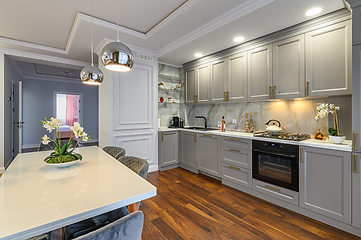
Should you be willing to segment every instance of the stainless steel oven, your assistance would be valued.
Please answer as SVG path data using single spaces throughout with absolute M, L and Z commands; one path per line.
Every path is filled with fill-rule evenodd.
M 257 179 L 264 182 L 269 183 L 292 190 L 299 192 L 299 146 L 297 145 L 278 143 L 264 141 L 252 140 L 252 174 L 253 178 Z

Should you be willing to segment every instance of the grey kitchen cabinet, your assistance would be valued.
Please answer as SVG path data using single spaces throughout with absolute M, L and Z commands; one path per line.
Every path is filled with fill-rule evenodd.
M 228 59 L 224 58 L 223 59 L 217 60 L 211 63 L 211 98 L 212 102 L 222 102 L 227 101 L 227 92 L 226 88 L 227 72 L 227 60 Z
M 166 131 L 158 133 L 162 136 L 157 137 L 159 142 L 158 144 L 159 166 L 160 170 L 168 169 L 167 168 L 168 166 L 172 166 L 176 167 L 177 164 L 179 164 L 179 147 L 178 149 L 179 143 L 179 132 L 177 131 Z
M 272 44 L 268 45 L 249 50 L 248 53 L 248 74 L 249 92 L 249 96 L 250 100 L 264 100 L 272 98 L 272 54 Z
M 361 45 L 357 45 L 352 47 L 352 84 L 352 123 L 353 139 L 352 150 L 357 152 L 361 152 L 361 137 L 360 139 L 361 133 L 361 91 Z
M 180 161 L 182 168 L 183 166 L 189 169 L 195 171 L 197 167 L 196 164 L 196 133 L 190 132 L 183 132 L 182 130 L 181 135 L 181 161 Z
M 247 66 L 247 52 L 237 54 L 230 56 L 227 60 L 228 64 L 227 69 L 228 67 L 228 72 L 226 84 L 227 100 L 232 102 L 239 101 L 244 101 L 248 100 L 248 89 Z
M 186 86 L 185 87 L 186 91 L 185 96 L 185 103 L 206 103 L 210 102 L 210 87 L 211 83 L 210 78 L 210 64 L 208 63 L 186 70 L 185 73 L 186 77 L 185 82 Z
M 282 99 L 304 97 L 305 95 L 305 86 L 304 63 L 304 34 L 298 36 L 290 38 L 273 43 L 273 68 L 272 91 L 272 98 L 278 98 Z
M 217 177 L 221 176 L 220 175 L 220 137 L 216 135 L 206 134 L 197 134 L 197 169 Z
M 359 153 L 353 153 L 352 156 L 352 168 L 351 172 L 352 178 L 352 225 L 358 228 L 361 228 L 361 171 L 361 165 L 360 167 L 361 161 L 361 154 Z
M 351 38 L 351 21 L 346 21 L 335 24 L 312 31 L 305 34 L 306 44 L 306 96 L 326 96 L 351 94 L 351 84 L 352 78 L 351 73 L 352 69 L 351 60 L 352 62 L 351 49 L 352 45 Z
M 352 9 L 352 44 L 353 46 L 361 44 L 361 28 L 360 30 L 361 22 L 361 6 L 359 6 Z
M 351 225 L 351 153 L 347 152 L 309 147 L 301 147 L 300 150 L 299 175 L 299 205 L 304 208 L 312 211 Z

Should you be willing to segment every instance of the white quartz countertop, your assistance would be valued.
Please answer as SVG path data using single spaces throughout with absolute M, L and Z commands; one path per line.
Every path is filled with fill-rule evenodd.
M 172 128 L 162 127 L 158 130 L 161 132 L 174 131 L 188 131 L 198 133 L 219 135 L 220 136 L 235 137 L 247 139 L 257 140 L 280 143 L 304 146 L 319 148 L 344 151 L 352 152 L 352 140 L 346 140 L 341 144 L 334 144 L 328 140 L 322 140 L 310 139 L 297 142 L 298 141 L 294 141 L 275 139 L 270 138 L 254 137 L 252 133 L 246 133 L 237 131 L 227 130 L 226 132 L 222 132 L 219 130 L 205 131 L 192 129 L 176 128 Z

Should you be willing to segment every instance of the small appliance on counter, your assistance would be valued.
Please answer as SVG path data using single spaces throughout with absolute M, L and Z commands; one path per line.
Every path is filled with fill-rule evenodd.
M 183 128 L 184 126 L 184 120 L 179 118 L 178 116 L 173 116 L 173 118 L 172 116 L 168 126 L 170 128 Z

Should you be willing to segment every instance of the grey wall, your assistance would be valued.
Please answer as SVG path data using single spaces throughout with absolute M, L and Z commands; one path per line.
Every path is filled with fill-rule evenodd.
M 97 141 L 98 137 L 98 87 L 84 84 L 70 83 L 55 81 L 34 80 L 24 79 L 23 82 L 23 121 L 25 122 L 23 130 L 23 147 L 34 147 L 35 145 L 39 145 L 42 136 L 48 132 L 43 128 L 40 120 L 45 117 L 48 119 L 54 115 L 54 91 L 79 93 L 83 93 L 83 125 L 84 129 L 90 136 L 93 141 Z
M 340 107 L 340 111 L 338 111 L 340 133 L 340 135 L 346 136 L 346 139 L 352 140 L 352 97 L 351 95 L 349 96 L 340 96 L 330 97 L 328 98 L 328 102 Z M 329 117 L 328 125 L 329 127 L 333 127 L 334 123 L 333 122 L 333 118 Z
M 19 75 L 5 55 L 4 62 L 4 166 L 6 167 L 10 164 L 12 160 L 13 138 L 13 132 L 12 109 L 12 100 L 9 101 L 9 97 L 12 97 L 12 81 L 17 82 L 21 79 L 20 75 Z

